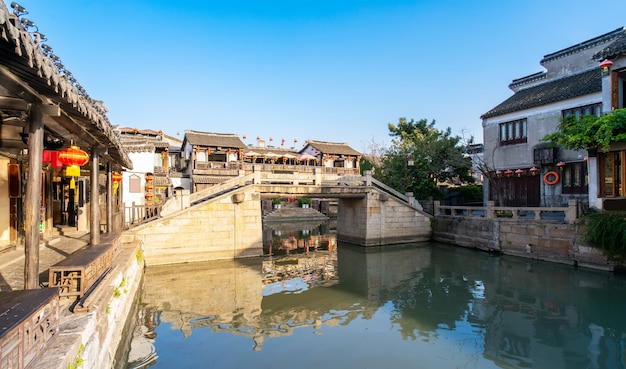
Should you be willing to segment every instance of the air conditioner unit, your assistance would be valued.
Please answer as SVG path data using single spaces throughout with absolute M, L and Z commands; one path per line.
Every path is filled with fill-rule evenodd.
M 557 159 L 558 149 L 557 147 L 547 147 L 543 148 L 534 148 L 534 162 L 536 165 L 547 164 L 551 164 L 555 163 Z

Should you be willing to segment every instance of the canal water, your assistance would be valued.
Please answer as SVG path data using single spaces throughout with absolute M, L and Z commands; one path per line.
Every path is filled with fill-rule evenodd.
M 569 266 L 496 255 L 435 243 L 410 244 L 367 249 L 337 242 L 334 236 L 325 232 L 322 226 L 312 229 L 267 229 L 264 236 L 266 256 L 251 260 L 220 261 L 146 268 L 132 339 L 127 351 L 127 368 L 491 368 L 626 368 L 626 277 L 610 273 L 579 269 Z

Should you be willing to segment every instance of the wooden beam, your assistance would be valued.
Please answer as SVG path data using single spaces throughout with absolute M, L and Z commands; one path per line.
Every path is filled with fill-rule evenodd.
M 20 111 L 23 112 L 28 111 L 30 107 L 30 104 L 24 100 L 20 98 L 9 97 L 5 96 L 0 96 L 0 110 Z
M 0 83 L 6 90 L 11 92 L 11 95 L 18 96 L 28 103 L 35 104 L 47 103 L 48 105 L 51 101 L 46 97 L 41 95 L 27 84 L 21 80 L 11 72 L 9 70 L 6 66 L 0 66 Z

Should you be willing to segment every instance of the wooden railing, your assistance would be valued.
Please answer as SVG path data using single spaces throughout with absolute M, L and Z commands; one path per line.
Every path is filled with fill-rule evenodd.
M 507 220 L 515 220 L 513 221 L 523 220 L 563 221 L 570 224 L 574 223 L 578 217 L 578 200 L 568 200 L 568 207 L 517 207 L 495 206 L 493 201 L 489 201 L 485 207 L 469 206 L 451 206 L 441 205 L 439 201 L 434 201 L 434 217 L 455 217 L 474 218 L 479 217 L 488 219 Z
M 124 228 L 127 229 L 152 220 L 158 218 L 160 215 L 162 205 L 137 205 L 133 202 L 132 207 L 125 207 L 124 212 Z

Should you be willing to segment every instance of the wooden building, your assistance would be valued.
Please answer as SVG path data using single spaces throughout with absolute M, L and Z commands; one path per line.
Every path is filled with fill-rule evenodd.
M 99 244 L 101 231 L 110 232 L 121 223 L 113 194 L 112 172 L 133 167 L 120 142 L 119 137 L 108 120 L 103 103 L 90 97 L 44 41 L 36 29 L 20 19 L 25 11 L 16 3 L 11 11 L 0 1 L 0 193 L 5 194 L 0 197 L 0 248 L 23 248 L 26 256 L 25 288 L 38 288 L 38 254 L 40 239 L 50 231 L 55 223 L 71 224 L 89 231 L 91 244 Z M 88 158 L 60 154 L 72 146 L 80 148 Z M 67 164 L 59 165 L 59 158 L 67 158 L 67 162 L 85 164 L 80 168 L 67 169 Z
M 361 153 L 360 153 L 352 148 L 346 143 L 327 142 L 312 140 L 308 140 L 306 144 L 302 150 L 300 150 L 300 154 L 308 154 L 314 156 L 318 161 L 320 165 L 326 168 L 335 168 L 356 169 L 356 174 L 358 174 Z
M 195 192 L 237 176 L 242 168 L 243 151 L 247 146 L 242 142 L 238 135 L 232 134 L 215 133 L 186 130 L 181 147 L 180 167 L 183 173 L 191 179 L 191 191 Z

